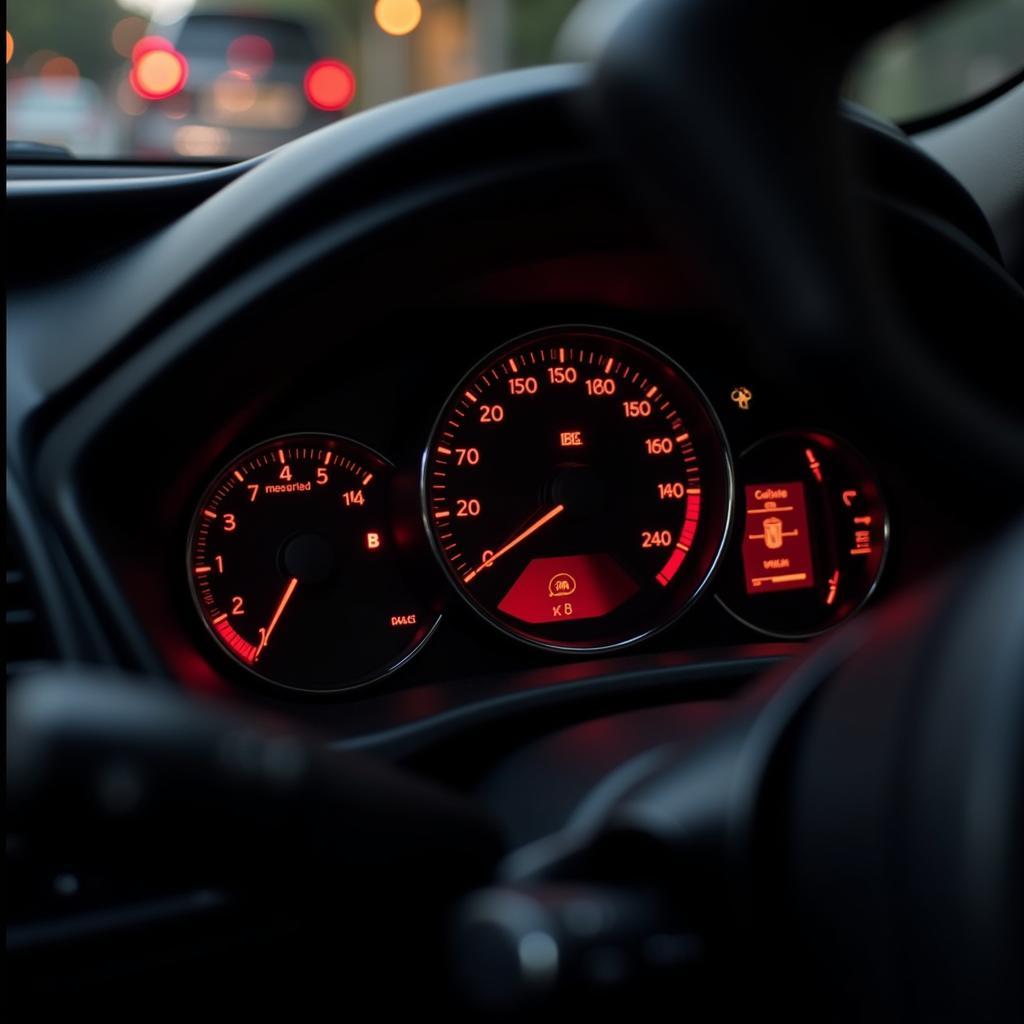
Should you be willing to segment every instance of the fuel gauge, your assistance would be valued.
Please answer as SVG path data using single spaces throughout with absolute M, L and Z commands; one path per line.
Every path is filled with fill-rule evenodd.
M 876 477 L 866 460 L 847 443 L 822 432 L 791 432 L 764 438 L 741 455 L 737 465 L 737 497 L 743 504 L 742 533 L 720 577 L 718 599 L 736 618 L 757 630 L 777 637 L 798 638 L 815 635 L 844 619 L 863 604 L 875 588 L 883 566 L 888 540 L 888 517 Z

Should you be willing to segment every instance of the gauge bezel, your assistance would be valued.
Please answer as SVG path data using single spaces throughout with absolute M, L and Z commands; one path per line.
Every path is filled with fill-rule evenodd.
M 728 603 L 716 589 L 715 596 L 716 601 L 734 620 L 763 636 L 786 641 L 799 640 L 810 640 L 828 633 L 861 612 L 877 590 L 884 574 L 889 554 L 891 516 L 884 489 L 871 462 L 858 447 L 833 431 L 819 428 L 793 428 L 777 431 L 759 438 L 744 449 L 737 458 L 736 465 L 741 467 L 743 458 L 762 445 L 782 439 L 807 438 L 813 435 L 824 436 L 848 451 L 870 469 L 883 511 L 882 548 L 880 561 L 872 583 L 860 601 L 841 618 L 815 631 L 780 631 L 761 626 L 745 618 Z M 739 521 L 738 511 L 735 521 Z
M 625 330 L 592 323 L 564 322 L 531 329 L 504 341 L 490 350 L 462 373 L 443 401 L 429 431 L 420 461 L 420 514 L 430 547 L 448 582 L 462 600 L 481 620 L 501 634 L 535 650 L 573 656 L 608 653 L 631 647 L 646 641 L 675 625 L 709 589 L 721 565 L 732 534 L 735 520 L 735 475 L 730 445 L 717 411 L 705 392 L 689 372 L 657 345 Z M 439 429 L 448 411 L 462 390 L 486 368 L 498 362 L 504 355 L 533 340 L 563 331 L 584 332 L 633 345 L 654 359 L 662 361 L 690 387 L 707 416 L 719 449 L 710 456 L 721 459 L 726 490 L 721 534 L 704 577 L 687 599 L 655 626 L 612 643 L 563 645 L 524 634 L 499 619 L 470 594 L 458 578 L 439 545 L 429 513 L 429 480 L 430 459 Z
M 347 445 L 361 449 L 377 459 L 393 473 L 397 470 L 396 464 L 370 445 L 349 436 L 321 430 L 295 431 L 269 437 L 246 448 L 220 465 L 192 504 L 185 546 L 185 566 L 186 586 L 192 603 L 220 659 L 236 670 L 240 670 L 274 688 L 295 695 L 328 697 L 348 694 L 371 686 L 391 676 L 401 669 L 420 653 L 435 634 L 444 616 L 442 595 L 437 595 L 440 605 L 428 630 L 414 647 L 381 671 L 368 674 L 337 687 L 301 687 L 272 678 L 229 654 L 214 630 L 200 603 L 192 571 L 193 544 L 198 523 L 198 510 L 203 507 L 205 498 L 232 469 L 249 457 L 271 446 L 287 443 L 292 444 L 298 439 Z M 429 601 L 424 603 L 433 611 Z

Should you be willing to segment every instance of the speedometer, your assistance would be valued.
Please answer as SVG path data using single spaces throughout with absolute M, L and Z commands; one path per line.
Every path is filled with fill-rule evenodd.
M 718 563 L 728 531 L 732 502 L 732 468 L 719 421 L 695 382 L 669 358 L 643 341 L 602 328 L 562 326 L 520 337 L 475 367 L 453 392 L 438 418 L 423 460 L 422 489 L 425 522 L 435 551 L 457 590 L 486 620 L 525 642 L 561 651 L 604 650 L 636 642 L 673 622 L 703 589 Z

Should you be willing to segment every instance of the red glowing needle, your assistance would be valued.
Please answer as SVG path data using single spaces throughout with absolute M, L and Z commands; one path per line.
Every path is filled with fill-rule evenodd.
M 482 569 L 493 566 L 494 562 L 561 513 L 565 508 L 564 504 L 559 504 L 546 513 L 488 558 L 476 569 L 469 572 L 464 578 L 464 582 L 469 583 Z
M 263 648 L 267 646 L 270 636 L 274 629 L 291 597 L 298 584 L 298 579 L 293 577 L 289 582 L 279 603 L 269 625 L 263 633 L 260 643 L 253 658 L 254 663 L 257 660 Z

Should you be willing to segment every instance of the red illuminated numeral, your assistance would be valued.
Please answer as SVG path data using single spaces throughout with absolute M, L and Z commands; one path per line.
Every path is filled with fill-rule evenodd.
M 575 367 L 548 367 L 549 381 L 554 384 L 572 384 L 576 382 L 578 378 L 578 374 Z
M 237 526 L 236 518 L 234 514 L 225 514 L 223 517 L 223 528 L 225 532 L 233 532 L 236 530 Z
M 679 482 L 673 482 L 669 483 L 658 483 L 658 492 L 660 500 L 680 499 L 684 497 L 685 489 L 683 483 Z
M 224 569 L 223 566 L 223 560 L 222 556 L 216 555 L 214 559 L 217 569 L 218 574 L 223 574 Z
M 482 553 L 481 562 L 484 567 L 488 567 L 488 565 L 494 557 L 494 551 L 490 549 L 485 549 Z
M 246 485 L 248 490 L 250 491 L 250 501 L 255 502 L 257 496 L 259 491 L 259 485 L 254 484 L 252 485 Z
M 669 437 L 660 437 L 658 438 L 649 438 L 645 439 L 645 444 L 646 450 L 649 455 L 663 455 L 670 454 L 673 449 L 673 440 Z
M 316 473 L 316 483 L 319 485 L 324 485 L 328 483 L 328 470 L 324 467 L 318 467 Z
M 292 475 L 290 466 L 286 464 L 287 465 L 283 465 L 279 473 L 279 479 L 285 481 L 292 481 Z
M 471 465 L 479 464 L 480 454 L 478 448 L 456 448 L 457 462 L 458 466 L 464 463 Z
M 658 531 L 642 531 L 642 548 L 663 547 L 671 546 L 672 541 L 672 536 L 669 530 L 662 530 Z
M 622 403 L 626 418 L 642 418 L 650 416 L 652 410 L 651 403 L 646 400 L 629 400 Z
M 495 422 L 493 423 L 501 422 L 504 418 L 504 408 L 500 404 L 488 405 L 481 405 L 480 423 Z
M 470 499 L 457 499 L 456 504 L 457 506 L 456 517 L 474 517 L 479 515 L 481 510 L 481 505 L 478 499 L 472 498 Z
M 613 395 L 616 390 L 616 381 L 612 378 L 595 378 L 587 380 L 586 384 L 586 388 L 588 395 L 601 396 Z
M 365 504 L 365 499 L 362 489 L 348 490 L 343 493 L 343 501 L 346 506 L 357 505 L 361 506 Z
M 538 383 L 535 377 L 516 377 L 508 380 L 510 394 L 514 395 L 535 394 L 538 389 Z
M 242 596 L 234 596 L 232 599 L 232 606 L 231 615 L 236 616 L 245 614 L 244 607 L 244 602 Z

